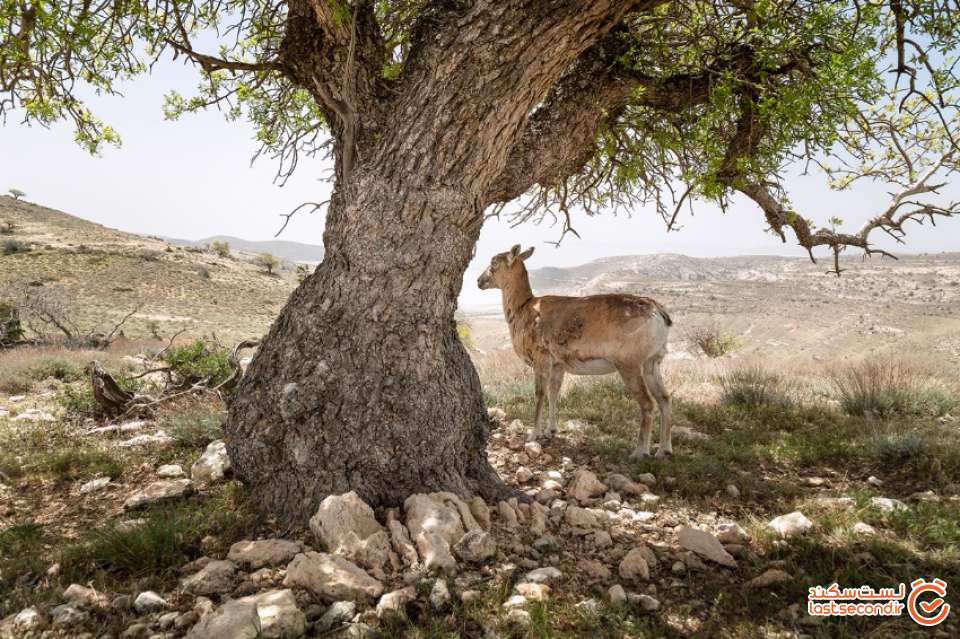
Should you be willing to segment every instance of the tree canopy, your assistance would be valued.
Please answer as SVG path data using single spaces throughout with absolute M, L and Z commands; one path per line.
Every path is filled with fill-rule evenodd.
M 847 246 L 878 253 L 870 238 L 879 230 L 901 240 L 909 221 L 925 222 L 957 213 L 960 203 L 944 201 L 936 193 L 960 167 L 960 84 L 956 55 L 960 48 L 960 4 L 952 0 L 637 0 L 613 3 L 564 0 L 498 0 L 530 18 L 529 53 L 516 59 L 480 59 L 492 82 L 504 65 L 540 64 L 536 25 L 562 26 L 563 16 L 592 13 L 611 24 L 564 67 L 525 118 L 502 173 L 485 185 L 481 204 L 494 212 L 520 197 L 521 205 L 509 213 L 517 221 L 554 215 L 571 231 L 571 211 L 600 212 L 652 202 L 671 229 L 685 206 L 698 199 L 725 204 L 737 192 L 757 202 L 771 230 L 786 240 L 788 231 L 813 256 L 814 247 L 827 247 L 836 259 Z M 109 94 L 168 54 L 199 67 L 202 82 L 193 96 L 168 95 L 164 107 L 167 117 L 217 107 L 229 118 L 252 121 L 261 153 L 279 161 L 279 180 L 291 174 L 302 155 L 333 154 L 338 179 L 349 175 L 365 142 L 384 140 L 399 118 L 411 117 L 402 98 L 413 85 L 428 83 L 444 60 L 444 47 L 470 47 L 471 42 L 525 37 L 490 20 L 482 30 L 464 29 L 463 15 L 495 15 L 489 0 L 0 0 L 0 113 L 43 125 L 65 118 L 73 122 L 78 142 L 92 152 L 120 141 L 119 133 L 91 113 L 81 98 L 86 89 Z M 823 228 L 792 206 L 782 178 L 797 167 L 822 171 L 835 189 L 849 188 L 860 180 L 876 180 L 894 189 L 889 205 L 856 230 L 843 230 L 843 221 L 833 216 Z M 219 50 L 199 52 L 194 44 L 215 34 Z

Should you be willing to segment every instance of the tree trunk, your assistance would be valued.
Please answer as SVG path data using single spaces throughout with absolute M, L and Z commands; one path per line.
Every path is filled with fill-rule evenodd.
M 319 268 L 297 289 L 268 334 L 231 401 L 226 442 L 237 473 L 249 486 L 257 502 L 289 526 L 303 526 L 325 496 L 354 490 L 371 505 L 397 505 L 412 493 L 444 490 L 466 495 L 479 493 L 491 497 L 504 490 L 486 457 L 488 420 L 477 375 L 455 329 L 454 312 L 463 277 L 480 230 L 482 212 L 465 192 L 442 188 L 418 188 L 412 179 L 399 184 L 356 170 L 348 187 L 334 195 L 324 236 L 326 256 Z

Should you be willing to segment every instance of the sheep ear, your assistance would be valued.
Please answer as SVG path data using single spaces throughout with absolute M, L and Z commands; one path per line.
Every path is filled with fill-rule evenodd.
M 515 257 L 519 254 L 521 247 L 520 243 L 512 247 L 510 251 L 511 256 Z
M 524 260 L 528 259 L 533 253 L 534 251 L 534 247 L 531 247 L 525 251 L 517 256 L 519 259 Z

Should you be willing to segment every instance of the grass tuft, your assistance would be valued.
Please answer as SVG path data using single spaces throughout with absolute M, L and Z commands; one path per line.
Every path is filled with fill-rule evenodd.
M 857 416 L 873 416 L 882 418 L 926 415 L 939 416 L 945 414 L 957 406 L 958 400 L 947 389 L 933 383 L 926 377 L 900 362 L 868 360 L 834 372 L 832 381 L 842 408 L 847 414 Z

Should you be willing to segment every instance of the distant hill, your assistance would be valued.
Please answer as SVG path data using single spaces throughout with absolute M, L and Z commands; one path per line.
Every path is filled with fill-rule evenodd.
M 213 334 L 226 341 L 263 334 L 298 282 L 292 268 L 283 268 L 271 276 L 251 261 L 247 248 L 234 238 L 223 238 L 231 243 L 234 252 L 225 258 L 186 243 L 179 246 L 168 240 L 118 231 L 50 208 L 0 195 L 0 297 L 25 285 L 67 308 L 71 317 L 83 327 L 110 326 L 130 311 L 139 309 L 123 328 L 127 337 L 147 337 L 157 330 L 166 337 L 184 328 L 188 335 Z M 4 248 L 10 242 L 29 250 L 8 251 Z M 249 251 L 253 253 L 267 250 L 279 255 L 284 254 L 271 248 Z
M 323 246 L 282 240 L 260 241 L 251 241 L 232 236 L 218 235 L 194 241 L 175 239 L 168 239 L 171 243 L 182 246 L 193 246 L 202 247 L 214 241 L 223 241 L 230 244 L 231 249 L 246 253 L 269 253 L 288 261 L 295 262 L 318 263 L 323 259 L 324 251 Z

